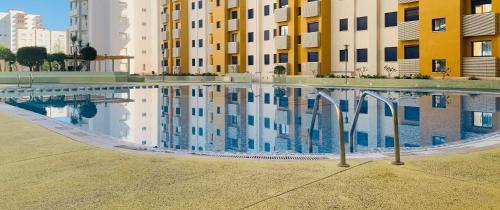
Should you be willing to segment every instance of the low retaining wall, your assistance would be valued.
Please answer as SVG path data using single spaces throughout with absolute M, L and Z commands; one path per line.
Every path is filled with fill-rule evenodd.
M 318 86 L 328 86 L 351 87 L 361 87 L 384 88 L 430 88 L 465 89 L 500 90 L 500 80 L 442 80 L 436 79 L 432 80 L 402 79 L 348 79 L 346 85 L 345 79 L 339 78 L 324 78 L 302 77 L 278 77 L 274 79 L 274 83 L 281 84 L 307 85 Z
M 124 72 L 119 72 L 114 73 L 110 72 L 32 72 L 31 74 L 33 77 L 33 81 L 36 85 L 36 83 L 95 83 L 118 82 L 128 82 L 128 73 Z M 26 84 L 29 83 L 29 72 L 0 72 L 0 84 L 18 84 L 18 75 L 20 75 L 22 84 Z

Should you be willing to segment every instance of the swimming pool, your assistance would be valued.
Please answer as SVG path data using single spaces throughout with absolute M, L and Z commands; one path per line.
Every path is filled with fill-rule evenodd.
M 0 97 L 3 102 L 94 132 L 146 147 L 193 152 L 216 152 L 252 154 L 262 153 L 269 154 L 288 154 L 309 153 L 309 130 L 317 89 L 308 87 L 281 87 L 269 85 L 252 85 L 204 85 L 170 86 L 96 87 L 83 87 L 49 88 L 19 92 L 0 92 Z M 500 95 L 492 94 L 477 94 L 442 91 L 423 91 L 373 90 L 379 94 L 391 100 L 398 111 L 401 146 L 405 149 L 434 147 L 476 140 L 486 135 L 500 131 Z M 355 147 L 357 152 L 373 152 L 391 150 L 394 146 L 392 115 L 388 106 L 372 98 L 359 102 L 362 89 L 322 89 L 338 102 L 344 115 L 344 131 L 338 131 L 338 124 L 334 107 L 325 101 L 321 101 L 316 125 L 312 132 L 312 146 L 314 154 L 330 154 L 339 152 L 338 133 L 342 133 L 347 141 L 357 104 L 361 103 L 361 113 L 355 134 Z

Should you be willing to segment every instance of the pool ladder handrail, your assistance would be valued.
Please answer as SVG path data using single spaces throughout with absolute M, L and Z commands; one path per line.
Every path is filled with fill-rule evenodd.
M 314 128 L 316 121 L 316 117 L 318 113 L 319 107 L 319 103 L 322 97 L 323 98 L 324 98 L 329 102 L 334 105 L 337 114 L 339 130 L 339 143 L 340 163 L 337 165 L 340 167 L 349 167 L 349 166 L 346 162 L 345 144 L 344 131 L 344 120 L 343 113 L 340 107 L 339 103 L 338 103 L 330 96 L 326 93 L 322 91 L 320 91 L 316 96 L 315 101 L 310 128 L 309 131 L 309 152 L 312 153 L 313 151 L 313 143 L 312 141 Z
M 24 88 L 21 85 L 21 76 L 19 72 L 17 74 L 17 87 L 20 88 Z M 29 87 L 24 87 L 27 88 L 32 88 L 33 82 L 33 77 L 32 73 L 29 73 Z
M 385 103 L 390 109 L 392 115 L 394 128 L 394 155 L 395 161 L 391 163 L 394 165 L 404 165 L 404 162 L 401 162 L 400 153 L 399 127 L 398 111 L 395 108 L 393 103 L 386 98 L 374 92 L 370 91 L 364 91 L 361 96 L 359 101 L 357 105 L 355 116 L 352 126 L 349 133 L 349 144 L 350 152 L 353 153 L 354 151 L 354 134 L 362 107 L 363 102 L 367 96 L 370 96 Z

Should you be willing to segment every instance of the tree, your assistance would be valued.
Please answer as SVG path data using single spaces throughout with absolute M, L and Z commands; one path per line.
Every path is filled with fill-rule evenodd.
M 54 62 L 56 62 L 57 63 L 59 68 L 56 70 L 63 71 L 65 68 L 65 61 L 66 55 L 63 53 L 56 53 L 52 54 Z
M 97 58 L 97 52 L 95 48 L 88 46 L 86 46 L 80 50 L 80 55 L 81 53 L 82 60 L 84 60 L 86 64 L 85 65 L 87 69 L 87 71 L 90 71 L 90 62 L 96 60 Z
M 53 54 L 48 54 L 46 60 L 49 67 L 49 71 L 51 72 L 53 71 L 52 64 L 55 60 L 54 61 L 54 57 Z
M 282 65 L 278 65 L 276 66 L 275 66 L 274 70 L 274 74 L 278 74 L 276 75 L 280 76 L 283 74 L 286 74 L 286 68 Z
M 16 60 L 16 56 L 15 54 L 11 52 L 11 50 L 0 45 L 0 60 L 4 60 L 9 67 L 9 71 L 12 71 L 12 66 L 15 64 Z M 1 68 L 0 70 L 1 72 Z
M 35 66 L 38 69 L 43 63 L 47 58 L 47 52 L 46 48 L 42 47 L 23 47 L 19 49 L 18 50 L 17 55 L 17 59 L 18 63 L 22 65 L 30 68 L 30 72 L 34 70 Z

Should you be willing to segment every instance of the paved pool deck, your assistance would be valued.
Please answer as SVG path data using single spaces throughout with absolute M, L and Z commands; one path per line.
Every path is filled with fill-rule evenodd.
M 391 166 L 388 159 L 370 160 L 360 159 L 350 160 L 351 168 L 336 168 L 336 161 L 328 160 L 301 161 L 232 159 L 183 156 L 164 154 L 153 155 L 101 147 L 74 140 L 6 112 L 0 112 L 0 205 L 0 209 L 205 209 L 374 209 L 500 209 L 500 148 L 488 148 L 480 151 L 419 157 L 415 156 L 405 157 L 406 166 Z

